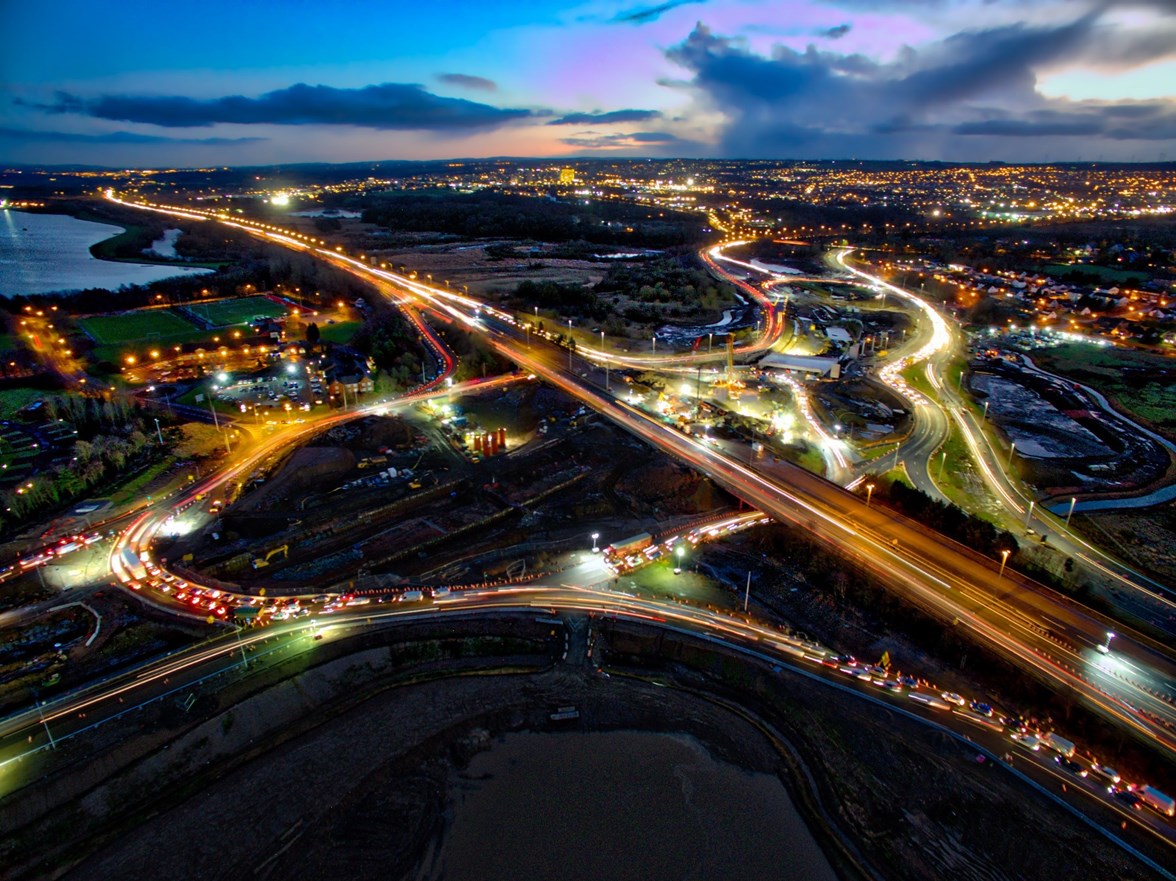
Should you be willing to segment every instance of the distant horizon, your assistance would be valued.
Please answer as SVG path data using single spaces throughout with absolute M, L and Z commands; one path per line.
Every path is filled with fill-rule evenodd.
M 960 160 L 839 158 L 758 158 L 626 156 L 491 156 L 483 157 L 459 156 L 424 159 L 381 159 L 340 161 L 322 160 L 281 162 L 254 164 L 176 165 L 145 165 L 141 164 L 109 165 L 78 163 L 39 164 L 31 163 L 0 163 L 0 174 L 12 171 L 42 171 L 51 172 L 74 171 L 124 172 L 133 170 L 154 171 L 220 171 L 276 168 L 370 166 L 389 164 L 420 165 L 456 163 L 532 162 L 555 166 L 582 163 L 614 164 L 647 162 L 666 163 L 680 162 L 737 164 L 744 163 L 772 164 L 777 163 L 902 165 L 957 167 L 990 166 L 1030 167 L 1064 167 L 1068 166 L 1103 167 L 1176 167 L 1176 160 L 1061 160 L 1057 161 Z

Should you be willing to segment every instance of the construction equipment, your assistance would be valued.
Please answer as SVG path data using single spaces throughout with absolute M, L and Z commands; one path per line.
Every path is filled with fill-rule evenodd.
M 252 562 L 253 569 L 258 569 L 266 567 L 270 565 L 270 560 L 276 555 L 280 553 L 284 561 L 288 556 L 288 545 L 282 545 L 269 551 L 264 558 L 255 558 Z
M 726 341 L 726 376 L 718 380 L 713 384 L 715 388 L 726 389 L 729 399 L 734 400 L 738 399 L 742 391 L 746 387 L 744 382 L 736 377 L 734 361 L 734 336 L 728 333 Z

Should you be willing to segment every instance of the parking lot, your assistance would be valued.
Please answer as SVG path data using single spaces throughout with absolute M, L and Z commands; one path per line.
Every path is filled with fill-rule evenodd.
M 280 371 L 274 374 L 237 378 L 215 389 L 215 400 L 239 409 L 244 413 L 253 410 L 296 410 L 309 411 L 314 407 L 329 404 L 329 395 L 324 382 L 317 375 L 308 376 L 303 372 L 294 375 Z

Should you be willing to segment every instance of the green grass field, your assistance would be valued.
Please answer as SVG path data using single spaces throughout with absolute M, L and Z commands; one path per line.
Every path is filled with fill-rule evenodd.
M 193 313 L 204 317 L 216 327 L 226 327 L 247 324 L 257 316 L 276 317 L 285 314 L 286 309 L 280 305 L 261 296 L 238 299 L 225 300 L 204 304 L 193 304 L 190 308 Z
M 48 392 L 39 389 L 20 387 L 0 390 L 0 418 L 10 419 L 21 409 L 34 401 L 47 396 Z
M 1082 264 L 1052 264 L 1042 267 L 1042 271 L 1049 276 L 1063 277 L 1072 272 L 1078 272 L 1088 276 L 1096 278 L 1103 282 L 1120 283 L 1134 280 L 1143 281 L 1149 277 L 1149 273 L 1137 271 L 1123 270 L 1096 265 Z
M 1141 418 L 1172 437 L 1176 426 L 1176 389 L 1166 380 L 1151 382 L 1125 382 L 1122 367 L 1132 367 L 1143 370 L 1155 370 L 1158 377 L 1163 377 L 1161 371 L 1170 370 L 1176 365 L 1176 361 L 1163 355 L 1119 347 L 1097 347 L 1077 342 L 1033 350 L 1032 356 L 1039 366 L 1089 384 L 1113 398 L 1122 409 Z
M 363 324 L 358 321 L 345 321 L 330 325 L 324 324 L 320 325 L 320 338 L 324 341 L 343 344 L 349 341 L 358 331 Z
M 83 330 L 100 345 L 115 345 L 153 341 L 177 341 L 203 335 L 193 324 L 169 310 L 137 310 L 115 315 L 92 316 L 78 321 Z

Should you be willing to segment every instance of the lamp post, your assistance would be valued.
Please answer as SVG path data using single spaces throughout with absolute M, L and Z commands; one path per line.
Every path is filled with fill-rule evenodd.
M 214 420 L 214 426 L 220 431 L 219 421 L 215 409 L 213 405 L 213 400 L 212 395 L 209 395 L 208 401 L 209 403 L 209 408 Z
M 1031 521 L 1035 505 L 1035 501 L 1031 500 L 1029 506 L 1027 510 L 1027 514 L 1025 523 L 1025 527 L 1028 528 Z
M 945 464 L 946 460 L 947 452 L 945 449 L 941 454 L 941 463 L 938 475 L 938 480 L 942 482 Z
M 159 420 L 157 418 L 153 418 L 157 431 L 157 435 L 160 445 L 162 446 L 164 442 L 162 437 Z
M 1070 525 L 1070 521 L 1075 508 L 1076 502 L 1076 497 L 1072 497 L 1071 500 L 1068 511 L 1065 521 L 1065 525 L 1068 527 Z
M 572 336 L 572 319 L 568 318 L 568 325 L 569 330 L 568 337 L 568 369 L 570 373 L 572 369 L 572 345 L 573 341 Z
M 982 420 L 982 424 L 985 423 L 990 402 L 986 400 L 984 403 L 983 413 Z
M 749 597 L 752 571 L 749 571 L 748 573 L 745 591 L 744 612 L 747 613 L 749 606 Z
M 656 340 L 657 338 L 655 333 L 652 338 L 652 354 L 656 356 Z
M 239 624 L 235 630 L 238 646 L 240 650 L 245 668 L 248 668 L 248 657 L 246 653 L 246 650 L 241 638 L 241 632 L 242 628 Z
M 1011 468 L 1012 461 L 1015 450 L 1015 442 L 1011 443 L 1008 463 L 1008 467 Z
M 1008 549 L 1001 550 L 1002 560 L 998 575 L 998 579 L 1002 577 L 1011 551 Z
M 1106 634 L 1106 642 L 1098 649 L 1104 654 L 1109 653 L 1109 648 L 1111 641 L 1116 635 L 1114 632 L 1108 631 Z
M 875 485 L 873 483 L 869 483 L 866 485 L 867 491 L 867 508 L 871 506 L 872 494 Z
M 44 728 L 52 749 L 56 749 L 56 743 L 51 732 L 43 711 L 43 703 L 37 698 L 37 703 L 40 720 Z
M 604 351 L 605 339 L 605 332 L 602 328 L 600 332 L 601 340 L 601 357 L 604 362 L 606 370 L 606 391 L 611 391 L 610 375 L 609 374 L 610 369 L 607 357 Z
M 599 533 L 593 532 L 591 536 L 593 542 L 592 553 L 599 553 L 598 543 Z
M 680 543 L 675 547 L 675 552 L 677 559 L 677 564 L 674 570 L 674 574 L 678 574 L 681 572 L 682 564 L 682 560 L 685 550 L 684 546 Z

